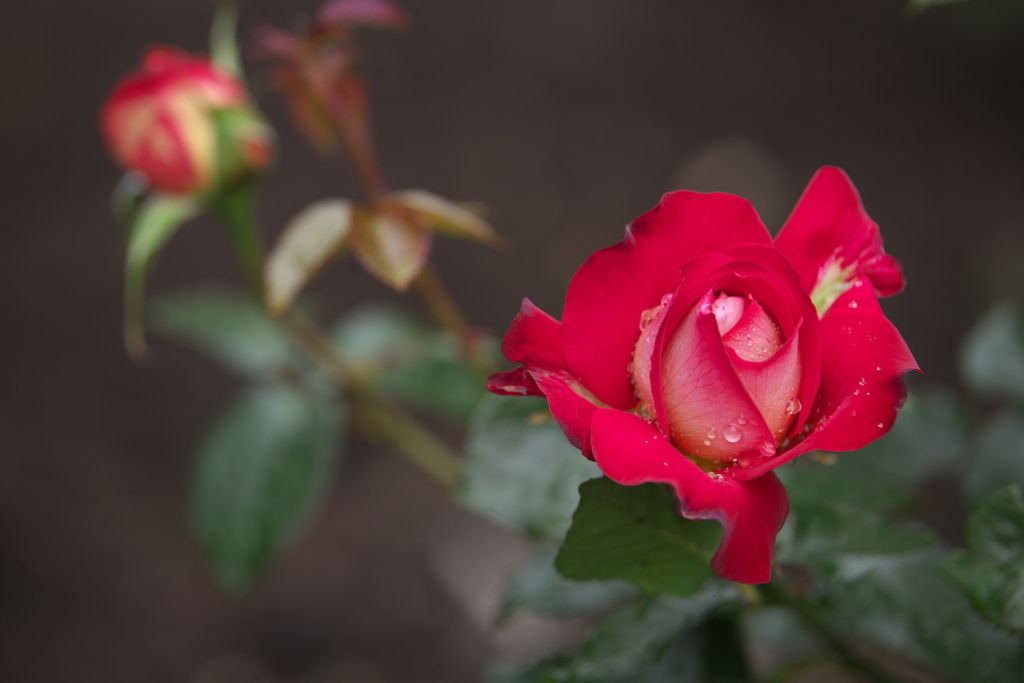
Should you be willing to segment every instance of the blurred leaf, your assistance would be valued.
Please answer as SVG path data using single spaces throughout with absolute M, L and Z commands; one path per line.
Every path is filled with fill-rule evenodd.
M 623 581 L 576 581 L 562 577 L 554 568 L 554 561 L 558 551 L 553 545 L 539 549 L 526 565 L 518 570 L 506 586 L 502 610 L 502 614 L 510 614 L 522 608 L 541 615 L 559 618 L 570 617 L 603 610 L 636 595 L 637 590 L 631 583 Z
M 480 379 L 460 361 L 450 358 L 428 357 L 409 365 L 397 367 L 383 375 L 379 385 L 382 390 L 398 397 L 420 409 L 464 422 L 470 418 L 486 392 Z
M 717 522 L 688 520 L 678 516 L 674 502 L 664 488 L 656 484 L 628 487 L 617 484 L 606 478 L 586 482 L 580 486 L 580 502 L 555 566 L 566 577 L 577 579 L 628 579 L 646 591 L 688 596 L 694 594 L 713 575 L 709 563 L 721 536 L 721 528 Z
M 233 0 L 215 0 L 215 9 L 210 32 L 210 53 L 212 61 L 222 70 L 239 78 L 243 77 L 240 55 L 236 38 L 236 32 L 238 16 L 238 6 Z
M 561 538 L 568 527 L 579 498 L 578 489 L 579 483 L 600 474 L 599 468 L 568 443 L 562 431 L 550 417 L 544 400 L 536 397 L 510 397 L 488 396 L 480 404 L 470 423 L 466 444 L 466 457 L 463 480 L 456 495 L 459 502 L 501 524 L 536 537 Z
M 1024 421 L 1016 411 L 1007 410 L 1000 413 L 984 426 L 978 434 L 964 483 L 965 492 L 971 505 L 977 504 L 992 492 L 1008 484 L 1014 483 L 1024 489 Z
M 755 609 L 744 610 L 741 618 L 751 659 L 762 663 L 765 671 L 769 672 L 792 662 L 802 660 L 821 652 L 827 647 L 825 643 L 800 617 L 792 608 L 781 606 L 762 606 Z
M 264 283 L 267 306 L 274 315 L 280 315 L 290 307 L 294 299 L 311 280 L 334 258 L 345 248 L 351 230 L 352 220 L 352 205 L 346 200 L 321 200 L 306 207 L 288 223 L 267 259 L 264 272 Z
M 341 437 L 347 426 L 337 403 L 318 394 L 273 388 L 259 388 L 242 395 L 218 420 L 200 449 L 192 499 L 192 522 L 224 588 L 234 595 L 244 593 L 267 562 L 296 536 L 328 490 L 340 451 Z
M 724 605 L 738 601 L 738 594 L 731 585 L 716 581 L 688 599 L 665 595 L 639 598 L 602 621 L 589 633 L 580 654 L 551 674 L 555 681 L 571 681 L 575 683 L 617 681 L 632 682 L 660 680 L 650 670 L 683 633 L 696 627 L 714 610 Z M 637 677 L 649 671 L 653 677 Z
M 192 346 L 227 367 L 248 376 L 259 377 L 272 376 L 295 366 L 288 341 L 253 298 L 231 290 L 206 287 L 161 296 L 154 303 L 152 309 L 153 328 L 167 338 Z
M 420 219 L 395 212 L 358 209 L 355 213 L 351 240 L 353 248 L 360 262 L 369 273 L 397 291 L 405 291 L 422 270 L 428 259 L 432 242 L 432 233 Z
M 364 367 L 373 366 L 375 372 L 383 368 L 409 362 L 421 356 L 430 339 L 430 330 L 416 318 L 403 310 L 377 303 L 370 303 L 355 309 L 336 322 L 331 328 L 330 335 L 339 348 L 350 361 Z
M 111 209 L 116 221 L 123 226 L 131 226 L 134 221 L 138 208 L 148 190 L 148 186 L 144 176 L 136 172 L 130 171 L 122 176 L 116 184 L 111 196 Z
M 837 454 L 835 465 L 818 464 L 805 456 L 778 470 L 786 486 L 792 505 L 797 508 L 802 501 L 826 500 L 850 503 L 874 510 L 895 509 L 905 505 L 917 492 L 918 485 L 930 476 L 951 468 L 967 452 L 968 434 L 967 421 L 962 415 L 952 393 L 911 394 L 889 435 L 854 452 Z
M 977 322 L 969 333 L 961 351 L 960 366 L 965 383 L 972 389 L 980 394 L 1024 402 L 1024 339 L 1019 316 L 1010 305 L 1002 304 L 994 307 Z
M 496 247 L 504 245 L 504 240 L 493 230 L 489 224 L 477 215 L 460 205 L 432 193 L 422 190 L 409 190 L 391 193 L 384 200 L 386 205 L 398 207 L 412 212 L 438 232 L 455 237 L 472 240 Z
M 787 523 L 793 526 L 792 543 L 781 543 L 777 559 L 805 563 L 826 574 L 833 574 L 846 564 L 864 559 L 904 554 L 923 548 L 935 542 L 935 536 L 922 528 L 911 527 L 893 522 L 871 511 L 845 503 L 822 499 L 817 501 L 803 501 L 795 506 Z
M 144 327 L 144 297 L 146 277 L 156 258 L 179 227 L 200 212 L 202 206 L 193 198 L 157 194 L 148 198 L 134 217 L 128 240 L 125 270 L 125 309 L 124 332 L 125 342 L 129 355 L 136 359 L 144 357 L 147 351 Z
M 989 624 L 976 614 L 967 600 L 951 583 L 938 573 L 943 552 L 932 549 L 920 552 L 885 558 L 864 558 L 846 563 L 834 577 L 825 583 L 828 617 L 842 633 L 850 633 L 896 651 L 901 651 L 960 679 L 980 683 L 1015 683 L 1021 681 L 1022 663 L 1019 638 Z
M 1020 488 L 1013 484 L 1001 489 L 984 500 L 970 517 L 967 530 L 970 552 L 961 552 L 948 559 L 944 566 L 946 572 L 968 596 L 979 612 L 996 624 L 1019 633 L 1024 632 L 1024 504 L 1021 499 Z

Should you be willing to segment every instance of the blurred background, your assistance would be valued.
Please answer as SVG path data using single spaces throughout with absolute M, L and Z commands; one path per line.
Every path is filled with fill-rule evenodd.
M 501 580 L 527 553 L 527 543 L 445 503 L 443 491 L 391 454 L 351 441 L 341 477 L 321 518 L 246 601 L 234 602 L 219 595 L 187 530 L 184 501 L 194 450 L 206 425 L 235 389 L 237 381 L 191 351 L 154 339 L 155 355 L 145 367 L 128 361 L 120 339 L 121 251 L 107 199 L 119 173 L 99 145 L 97 111 L 110 88 L 152 42 L 205 51 L 211 7 L 207 0 L 72 2 L 0 0 L 0 346 L 0 680 L 7 682 L 473 682 L 495 656 L 524 658 L 572 643 L 583 626 L 518 618 L 501 629 L 493 624 Z M 777 230 L 815 170 L 826 163 L 845 167 L 909 279 L 907 292 L 883 304 L 925 371 L 912 385 L 956 384 L 956 348 L 970 324 L 996 299 L 1024 303 L 1024 4 L 1016 0 L 970 0 L 911 16 L 903 0 L 403 0 L 416 23 L 408 34 L 363 33 L 364 69 L 374 105 L 378 149 L 395 188 L 426 188 L 457 200 L 483 200 L 512 247 L 500 252 L 439 238 L 434 254 L 444 278 L 475 324 L 501 335 L 525 295 L 556 316 L 569 278 L 591 251 L 621 239 L 623 226 L 671 189 L 722 190 L 750 198 L 771 230 Z M 263 229 L 269 239 L 310 200 L 360 194 L 355 179 L 342 160 L 323 160 L 290 130 L 281 100 L 269 89 L 266 64 L 248 64 L 253 90 L 280 135 L 279 156 L 261 195 Z M 240 281 L 225 235 L 213 222 L 197 221 L 175 238 L 152 279 L 151 292 L 169 291 L 191 283 Z M 334 316 L 371 297 L 418 308 L 379 285 L 349 259 L 336 265 L 314 286 L 323 309 Z M 242 41 L 264 20 L 282 27 L 315 10 L 316 2 L 242 1 Z

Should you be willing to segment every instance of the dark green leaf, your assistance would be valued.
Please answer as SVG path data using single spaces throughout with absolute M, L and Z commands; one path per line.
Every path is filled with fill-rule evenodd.
M 836 575 L 825 584 L 827 600 L 833 607 L 827 614 L 838 630 L 904 653 L 960 679 L 974 683 L 1016 683 L 1021 680 L 1022 664 L 1019 639 L 983 620 L 956 587 L 939 574 L 940 550 L 931 550 L 885 558 L 862 558 L 859 562 L 847 562 Z
M 1003 304 L 994 307 L 973 327 L 964 343 L 960 359 L 961 371 L 966 384 L 980 394 L 1024 402 L 1024 337 L 1019 316 L 1011 306 Z
M 207 199 L 211 207 L 226 224 L 243 274 L 254 291 L 262 292 L 263 278 L 264 248 L 255 217 L 256 187 L 254 180 L 250 179 L 220 186 Z M 222 157 L 229 154 L 237 154 L 237 151 L 228 151 L 229 146 L 226 134 L 218 129 L 218 156 Z M 229 112 L 223 111 L 214 119 L 218 126 L 226 123 Z M 219 168 L 223 170 L 224 159 L 219 159 Z
M 967 532 L 970 548 L 969 553 L 959 553 L 948 559 L 944 567 L 947 573 L 968 596 L 979 612 L 996 624 L 1019 633 L 1024 632 L 1024 509 L 1019 488 L 1014 485 L 1002 489 L 985 499 L 970 517 Z
M 583 580 L 598 579 L 628 579 L 646 591 L 688 596 L 696 592 L 713 574 L 708 564 L 722 534 L 717 522 L 688 520 L 677 516 L 674 502 L 664 488 L 654 483 L 629 488 L 603 478 L 584 483 L 580 488 L 580 503 L 555 566 L 566 577 Z
M 538 550 L 531 560 L 513 576 L 506 587 L 502 612 L 508 615 L 522 607 L 543 616 L 558 617 L 570 617 L 606 609 L 635 595 L 637 591 L 631 583 L 623 581 L 576 581 L 562 577 L 554 568 L 557 547 L 549 546 Z
M 954 397 L 951 393 L 914 394 L 909 397 L 889 435 L 857 451 L 837 454 L 835 464 L 825 466 L 804 456 L 777 471 L 783 478 L 792 504 L 796 507 L 803 501 L 831 500 L 850 503 L 874 510 L 891 510 L 906 504 L 916 493 L 918 485 L 930 476 L 949 469 L 966 453 L 968 433 L 966 420 L 961 414 Z
M 918 550 L 935 542 L 934 536 L 924 529 L 895 523 L 871 511 L 845 503 L 826 500 L 802 501 L 792 509 L 788 524 L 789 528 L 780 535 L 783 540 L 777 554 L 777 559 L 805 563 L 826 574 L 833 574 L 849 563 L 860 563 L 866 558 L 898 555 Z M 789 542 L 785 541 L 788 535 L 793 539 Z
M 772 671 L 795 661 L 804 660 L 821 652 L 827 647 L 824 642 L 798 615 L 792 608 L 780 606 L 765 606 L 755 609 L 744 610 L 742 620 L 751 659 L 760 662 L 765 671 Z
M 125 309 L 124 332 L 126 346 L 130 355 L 136 359 L 144 357 L 147 352 L 144 327 L 144 301 L 145 281 L 154 261 L 172 236 L 181 225 L 199 213 L 201 206 L 194 198 L 163 195 L 152 195 L 135 214 L 128 239 L 125 269 Z
M 992 492 L 1008 484 L 1014 483 L 1024 489 L 1024 421 L 1014 410 L 1008 410 L 999 414 L 982 428 L 975 444 L 964 484 L 965 492 L 971 505 L 978 503 Z
M 705 620 L 710 613 L 726 604 L 739 601 L 739 597 L 734 587 L 723 582 L 716 581 L 688 599 L 665 595 L 639 598 L 598 624 L 589 634 L 580 654 L 551 674 L 553 680 L 578 683 L 624 681 L 658 681 L 658 671 L 650 671 L 676 640 Z M 637 678 L 648 672 L 652 677 Z
M 152 309 L 153 327 L 161 334 L 176 341 L 190 345 L 229 368 L 248 376 L 261 377 L 271 376 L 294 367 L 294 360 L 287 340 L 253 297 L 226 289 L 206 287 L 161 296 L 154 303 Z
M 345 423 L 338 403 L 313 392 L 304 393 L 276 388 L 260 388 L 243 395 L 220 417 L 200 449 L 192 502 L 193 524 L 224 588 L 234 594 L 244 593 L 269 560 L 297 535 L 329 488 L 332 470 L 337 463 Z
M 578 501 L 578 487 L 581 482 L 601 474 L 598 468 L 568 443 L 562 431 L 551 418 L 543 399 L 532 397 L 505 397 L 491 396 L 485 398 L 472 418 L 466 442 L 466 459 L 463 480 L 456 495 L 460 503 L 508 527 L 541 538 L 562 538 Z

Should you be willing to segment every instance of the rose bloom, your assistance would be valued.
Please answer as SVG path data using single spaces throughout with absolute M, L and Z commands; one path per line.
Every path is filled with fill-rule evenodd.
M 219 178 L 237 177 L 265 166 L 269 159 L 271 131 L 250 106 L 245 89 L 239 80 L 218 68 L 208 59 L 168 47 L 152 47 L 146 53 L 139 68 L 119 81 L 104 104 L 101 114 L 101 127 L 107 147 L 122 167 L 142 174 L 153 188 L 172 194 L 196 193 L 210 189 Z M 214 112 L 226 112 L 222 126 L 230 144 L 222 152 L 228 160 L 229 168 L 218 168 L 217 130 L 214 119 Z
M 857 449 L 887 433 L 905 399 L 904 375 L 918 367 L 900 334 L 884 316 L 876 297 L 897 294 L 904 286 L 900 263 L 884 253 L 877 225 L 866 215 L 856 190 L 842 169 L 824 168 L 817 172 L 774 242 L 751 205 L 737 196 L 680 191 L 666 194 L 657 206 L 628 225 L 622 242 L 594 253 L 576 273 L 568 289 L 561 323 L 526 300 L 503 340 L 503 353 L 520 367 L 490 376 L 488 388 L 496 393 L 542 395 L 567 437 L 611 479 L 625 486 L 657 481 L 673 486 L 682 517 L 719 520 L 725 533 L 711 566 L 720 577 L 747 584 L 769 581 L 774 541 L 788 514 L 788 499 L 773 469 L 810 450 L 845 451 Z

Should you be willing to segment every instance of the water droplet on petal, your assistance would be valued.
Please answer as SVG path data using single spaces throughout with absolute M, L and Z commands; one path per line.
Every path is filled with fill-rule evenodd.
M 763 441 L 759 447 L 759 451 L 764 455 L 769 457 L 775 455 L 776 451 L 776 447 L 774 443 L 770 441 Z
M 848 308 L 852 308 L 854 309 L 858 307 L 858 305 L 857 301 L 852 301 L 848 304 Z
M 863 377 L 858 381 L 859 386 L 863 386 L 862 387 L 866 385 L 866 378 L 863 378 Z
M 736 422 L 740 425 L 745 425 L 747 421 L 744 415 L 741 415 L 737 417 Z
M 706 435 L 708 439 L 712 439 L 716 438 L 717 434 L 716 430 L 713 428 L 711 428 L 707 430 Z
M 852 417 L 856 417 L 857 416 L 857 412 L 855 410 L 851 410 L 850 414 Z
M 668 306 L 675 296 L 671 293 L 664 295 L 661 300 L 661 306 Z
M 709 446 L 711 445 L 711 441 L 706 439 L 703 442 L 705 446 Z
M 860 394 L 860 390 L 859 389 L 855 389 L 857 390 L 854 390 L 853 395 L 857 396 L 858 395 Z
M 743 435 L 741 431 L 735 424 L 727 424 L 722 433 L 724 439 L 730 443 L 735 443 L 739 441 Z
M 877 373 L 877 371 L 881 371 L 881 367 L 877 365 L 875 369 Z
M 801 409 L 802 405 L 799 399 L 793 399 L 787 402 L 786 411 L 790 415 L 798 413 Z
M 884 424 L 883 423 L 879 423 L 877 424 L 878 428 L 882 429 L 884 428 Z

